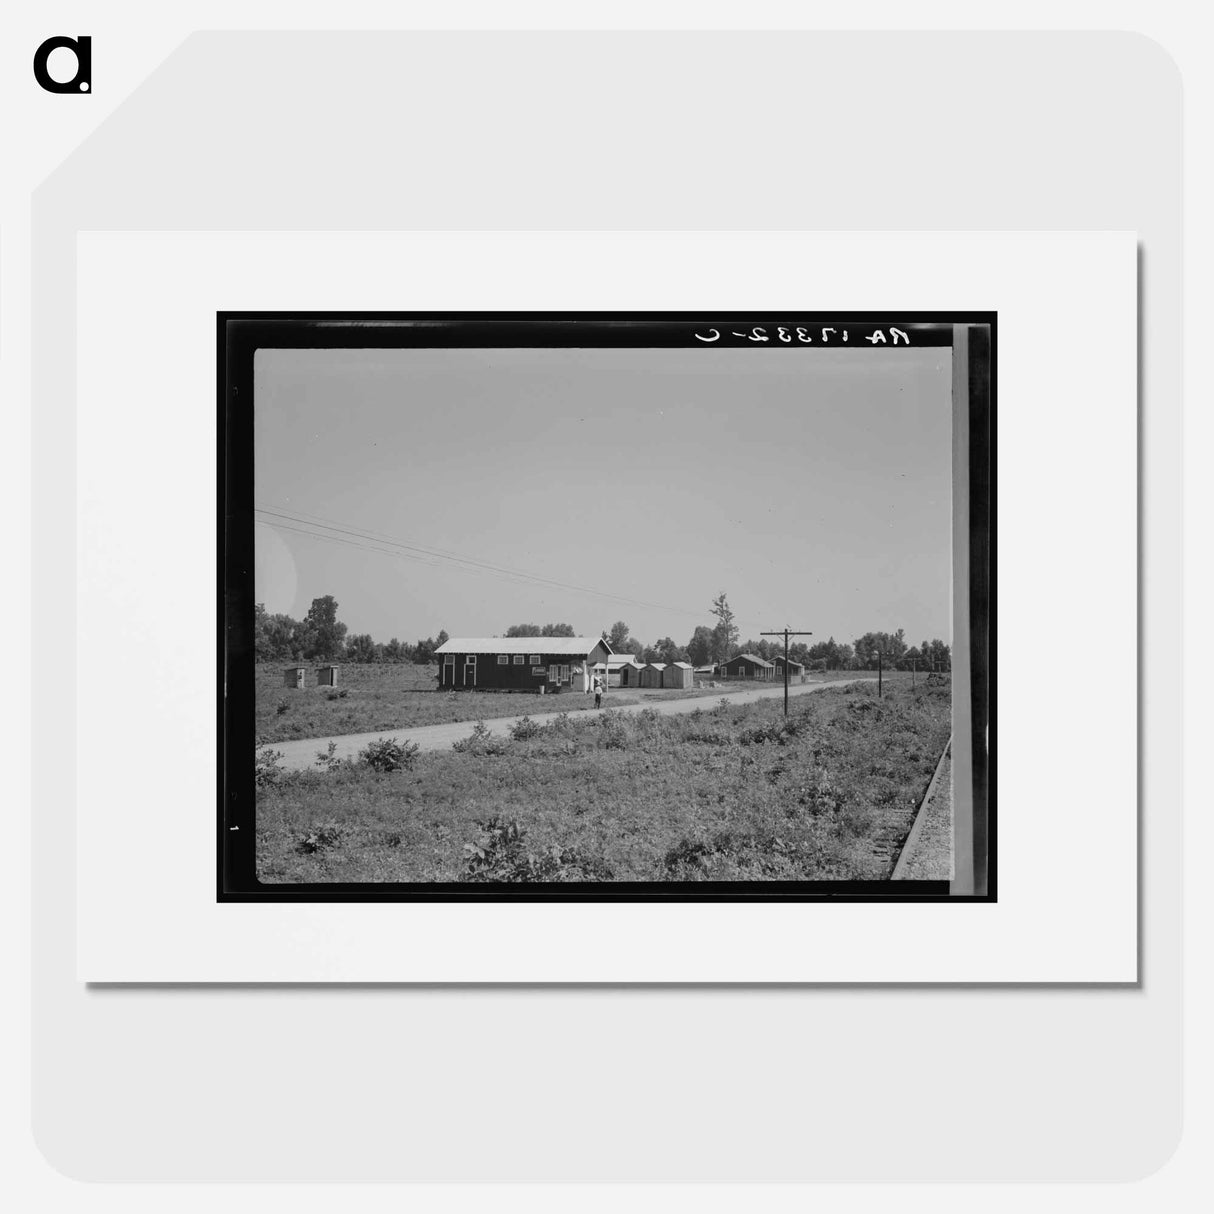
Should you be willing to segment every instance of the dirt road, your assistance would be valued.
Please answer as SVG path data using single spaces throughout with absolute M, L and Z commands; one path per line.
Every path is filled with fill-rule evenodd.
M 424 750 L 449 749 L 454 742 L 471 734 L 474 722 L 469 721 L 312 739 L 303 739 L 270 743 L 266 748 L 282 755 L 281 764 L 286 770 L 302 770 L 314 766 L 318 753 L 326 753 L 330 742 L 336 745 L 334 757 L 340 759 L 351 758 L 377 738 L 393 738 L 415 742 Z M 670 699 L 620 706 L 620 713 L 636 713 L 648 708 L 664 715 L 688 713 L 698 707 L 709 711 L 717 702 L 716 698 L 702 696 L 684 699 Z M 783 685 L 777 685 L 736 692 L 724 692 L 719 698 L 733 704 L 745 704 L 783 696 Z M 527 715 L 542 725 L 560 714 L 556 712 L 535 713 L 531 712 L 512 717 L 492 719 L 484 722 L 492 735 L 507 737 L 509 728 Z M 790 697 L 860 682 L 876 682 L 866 678 L 792 685 L 788 688 Z M 592 710 L 570 713 L 570 721 L 577 722 L 593 719 L 598 715 Z M 611 692 L 604 696 L 604 709 L 611 709 Z

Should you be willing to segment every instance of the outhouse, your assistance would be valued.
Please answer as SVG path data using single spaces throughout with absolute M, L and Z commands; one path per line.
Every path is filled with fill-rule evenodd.
M 639 685 L 644 688 L 662 688 L 662 676 L 667 664 L 658 662 L 652 662 L 645 665 L 639 673 Z
M 302 689 L 305 687 L 306 668 L 303 666 L 290 666 L 284 669 L 284 686 L 289 688 Z
M 323 686 L 336 687 L 338 684 L 338 677 L 339 667 L 335 664 L 321 666 L 318 670 L 318 686 Z
M 688 662 L 674 662 L 667 666 L 662 673 L 662 688 L 689 689 L 694 688 L 694 673 L 693 668 Z

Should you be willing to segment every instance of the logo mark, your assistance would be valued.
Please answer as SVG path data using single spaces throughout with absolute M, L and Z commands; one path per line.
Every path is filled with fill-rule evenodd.
M 79 36 L 75 39 L 64 36 L 47 38 L 35 51 L 33 59 L 33 70 L 36 81 L 45 90 L 52 93 L 66 94 L 71 93 L 79 94 L 91 92 L 91 36 Z M 70 80 L 62 82 L 53 79 L 46 68 L 51 53 L 59 48 L 71 51 L 76 59 L 77 69 L 74 77 Z

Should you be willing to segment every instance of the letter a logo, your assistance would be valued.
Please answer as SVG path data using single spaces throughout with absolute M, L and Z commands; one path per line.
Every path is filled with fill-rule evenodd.
M 71 93 L 79 94 L 91 92 L 91 36 L 79 36 L 75 39 L 63 36 L 48 38 L 36 50 L 33 60 L 33 71 L 38 84 L 48 92 L 64 94 Z M 62 82 L 53 79 L 46 68 L 52 52 L 60 48 L 70 50 L 76 58 L 77 68 L 75 75 L 71 80 Z

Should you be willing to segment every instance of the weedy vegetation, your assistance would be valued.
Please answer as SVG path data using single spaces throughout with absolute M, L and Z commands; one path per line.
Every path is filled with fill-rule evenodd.
M 880 700 L 872 683 L 830 689 L 794 699 L 787 719 L 778 700 L 715 707 L 670 717 L 649 709 L 630 715 L 607 710 L 579 723 L 563 712 L 546 723 L 525 719 L 499 737 L 482 721 L 448 751 L 419 752 L 391 739 L 381 740 L 345 763 L 321 753 L 313 770 L 285 772 L 267 749 L 258 757 L 258 873 L 263 882 L 517 882 L 887 879 L 951 729 L 949 686 L 896 684 Z
M 458 690 L 437 690 L 437 667 L 387 663 L 342 666 L 339 688 L 310 685 L 300 689 L 282 687 L 282 666 L 270 664 L 257 666 L 255 678 L 256 732 L 264 742 L 326 737 L 437 724 L 516 716 L 528 710 L 577 712 L 593 710 L 593 697 L 582 692 L 566 690 L 555 696 L 546 696 Z M 638 697 L 613 688 L 608 694 L 610 701 L 619 704 L 637 703 Z M 671 691 L 668 695 L 690 694 Z

